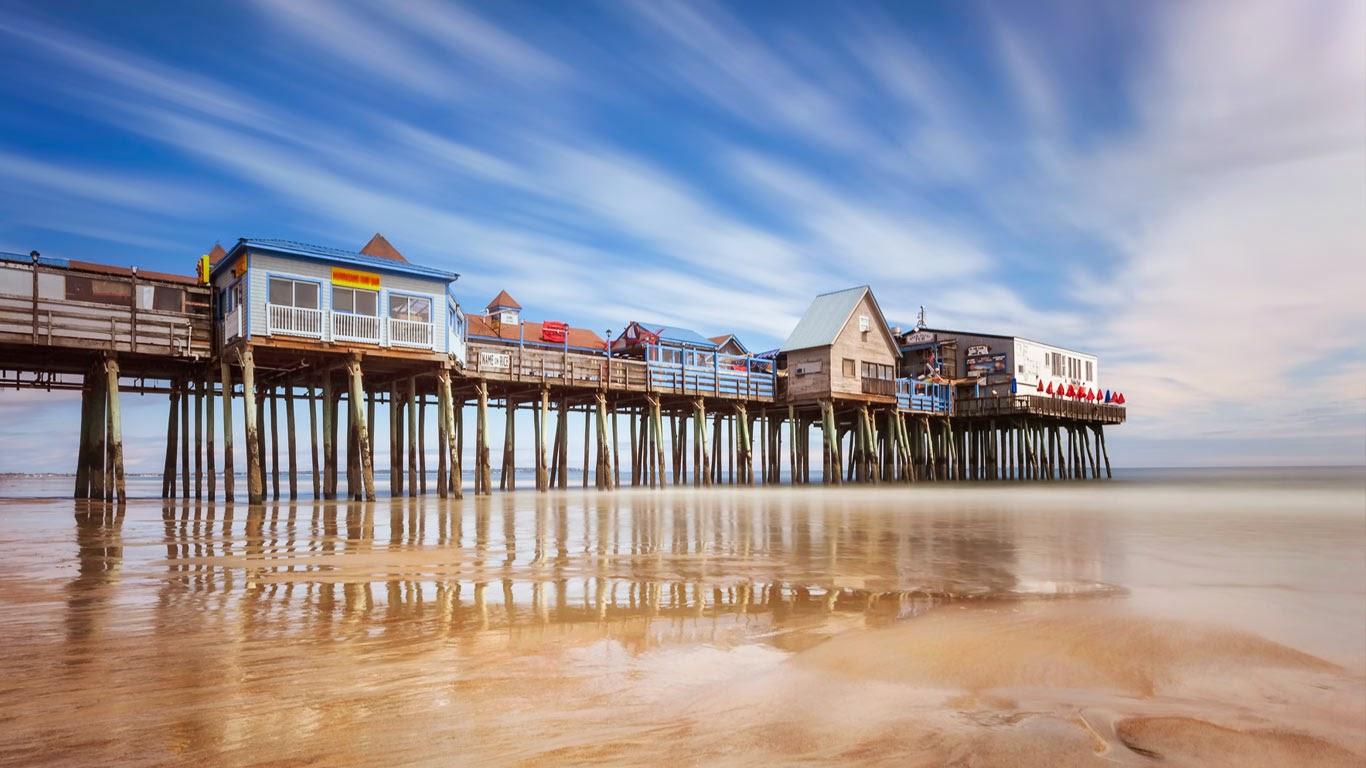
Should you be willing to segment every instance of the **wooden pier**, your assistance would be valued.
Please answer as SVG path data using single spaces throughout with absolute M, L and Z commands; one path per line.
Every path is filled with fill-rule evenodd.
M 570 430 L 582 429 L 581 485 L 606 490 L 618 487 L 874 483 L 1101 478 L 1111 474 L 1103 427 L 1124 423 L 1124 407 L 1033 395 L 954 397 L 952 383 L 897 376 L 896 349 L 870 293 L 838 292 L 812 306 L 828 328 L 799 326 L 794 354 L 763 358 L 720 350 L 672 348 L 648 332 L 599 351 L 465 340 L 443 332 L 459 319 L 459 308 L 440 286 L 444 273 L 412 267 L 379 236 L 358 253 L 272 241 L 242 241 L 229 252 L 217 251 L 212 282 L 90 263 L 11 254 L 0 256 L 0 387 L 82 391 L 74 496 L 119 501 L 125 498 L 120 397 L 125 392 L 166 394 L 168 402 L 162 497 L 259 503 L 311 493 L 315 498 L 375 500 L 376 407 L 386 405 L 391 495 L 462 497 L 466 468 L 472 470 L 474 494 L 516 489 L 517 422 L 531 418 L 536 490 L 570 487 Z M 385 269 L 409 280 L 385 298 L 391 314 L 364 313 L 339 286 L 379 284 Z M 334 295 L 323 299 L 302 265 L 287 279 L 279 277 L 285 257 L 343 263 L 352 271 L 332 279 Z M 233 445 L 238 422 L 245 428 L 245 488 L 238 487 Z M 496 472 L 489 424 L 491 408 L 506 416 Z M 847 349 L 862 345 L 863 371 L 851 374 Z M 425 297 L 415 282 L 429 271 L 439 287 Z M 467 411 L 473 408 L 473 446 L 465 446 Z M 257 262 L 269 265 L 269 277 L 250 282 Z M 299 474 L 307 471 L 312 487 L 300 491 Z M 889 353 L 867 353 L 869 345 L 888 345 Z M 809 453 L 814 442 L 821 454 L 817 469 Z M 434 440 L 436 467 L 426 464 Z

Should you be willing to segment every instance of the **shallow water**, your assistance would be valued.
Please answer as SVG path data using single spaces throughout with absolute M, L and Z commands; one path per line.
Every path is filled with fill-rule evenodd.
M 446 503 L 433 499 L 245 508 L 134 500 L 122 514 L 53 498 L 0 500 L 0 763 L 49 765 L 143 764 L 324 765 L 579 763 L 1002 765 L 1361 765 L 1366 759 L 1366 480 L 1359 471 L 1155 474 L 1102 484 L 593 493 L 511 494 Z M 8 480 L 0 495 L 63 493 L 70 480 Z

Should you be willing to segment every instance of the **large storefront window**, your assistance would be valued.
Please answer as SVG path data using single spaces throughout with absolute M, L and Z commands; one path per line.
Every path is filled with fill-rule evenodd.
M 269 279 L 269 302 L 275 305 L 311 309 L 319 309 L 319 287 L 317 283 L 274 277 Z
M 373 317 L 377 316 L 378 294 L 374 291 L 334 286 L 332 292 L 332 311 Z
M 389 304 L 390 312 L 390 317 L 394 319 L 428 323 L 431 322 L 431 301 L 426 298 L 397 295 L 391 295 Z

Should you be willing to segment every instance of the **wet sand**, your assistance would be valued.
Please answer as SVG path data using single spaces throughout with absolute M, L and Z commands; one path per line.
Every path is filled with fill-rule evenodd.
M 66 500 L 0 500 L 0 765 L 213 765 L 698 764 L 1340 766 L 1366 764 L 1366 482 L 1351 473 L 1171 477 L 1109 484 L 899 488 L 516 494 L 444 503 L 436 499 L 237 507 L 133 501 L 121 515 Z

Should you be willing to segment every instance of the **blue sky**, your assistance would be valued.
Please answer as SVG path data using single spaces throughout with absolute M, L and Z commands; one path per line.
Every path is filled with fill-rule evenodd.
M 263 0 L 239 3 L 0 3 L 0 181 L 0 248 L 184 271 L 214 242 L 269 235 L 355 248 L 379 230 L 413 261 L 459 270 L 461 302 L 474 309 L 505 287 L 537 318 L 555 317 L 605 330 L 645 317 L 715 333 L 737 331 L 752 349 L 777 346 L 815 293 L 869 282 L 892 320 L 908 325 L 923 304 L 932 324 L 1019 334 L 1099 353 L 1103 384 L 1127 392 L 1132 420 L 1111 439 L 1117 461 L 1138 465 L 1366 462 L 1366 224 L 1366 6 L 1359 2 L 777 3 L 404 3 Z M 70 402 L 52 395 L 0 393 L 0 428 L 13 435 L 49 435 L 75 420 Z M 0 469 L 66 469 L 74 440 L 40 457 L 0 457 Z

